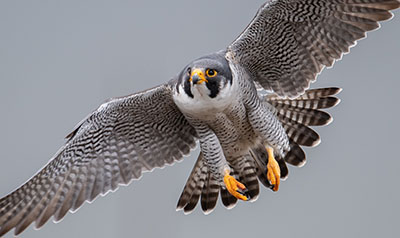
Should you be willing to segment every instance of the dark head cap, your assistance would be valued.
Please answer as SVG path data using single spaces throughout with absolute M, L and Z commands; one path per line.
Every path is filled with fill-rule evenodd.
M 184 85 L 184 90 L 186 94 L 193 98 L 194 97 L 192 92 L 193 88 L 200 86 L 204 84 L 209 91 L 209 96 L 214 99 L 218 94 L 220 90 L 228 84 L 232 84 L 232 74 L 228 62 L 225 58 L 225 54 L 221 52 L 207 55 L 193 61 L 184 68 L 180 75 L 180 83 Z

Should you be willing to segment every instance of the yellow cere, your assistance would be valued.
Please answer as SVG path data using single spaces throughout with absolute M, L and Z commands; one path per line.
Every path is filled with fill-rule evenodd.
M 207 82 L 209 81 L 205 78 L 203 70 L 199 69 L 194 69 L 191 74 L 190 81 L 194 80 L 193 79 L 194 74 L 195 75 L 199 75 L 198 76 L 200 79 L 201 80 L 197 83 L 201 83 L 200 84 L 204 82 L 208 83 Z

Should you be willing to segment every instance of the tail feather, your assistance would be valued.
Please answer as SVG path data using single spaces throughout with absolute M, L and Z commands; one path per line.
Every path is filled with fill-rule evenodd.
M 303 94 L 296 98 L 292 99 L 284 99 L 276 94 L 272 94 L 266 95 L 267 102 L 268 101 L 295 101 L 311 99 L 318 99 L 325 98 L 330 96 L 334 96 L 338 94 L 342 91 L 342 89 L 337 87 L 331 87 L 327 88 L 322 88 L 312 89 L 306 90 Z
M 340 101 L 338 98 L 330 96 L 322 98 L 306 99 L 298 99 L 290 100 L 288 99 L 284 100 L 280 100 L 276 98 L 272 98 L 270 103 L 274 106 L 279 107 L 286 110 L 289 110 L 293 108 L 304 109 L 323 109 L 330 108 L 338 104 Z
M 237 203 L 238 199 L 231 195 L 225 188 L 221 187 L 220 189 L 221 197 L 222 202 L 224 206 L 228 209 L 230 209 L 234 207 Z
M 252 156 L 255 161 L 256 171 L 257 169 L 257 175 L 259 180 L 264 186 L 268 188 L 272 188 L 272 187 L 267 177 L 267 163 L 268 155 L 266 151 L 264 146 L 260 145 L 258 145 L 258 146 L 250 150 Z
M 341 92 L 340 88 L 333 87 L 329 88 L 325 88 L 306 90 L 304 94 L 294 99 L 285 99 L 275 95 L 266 95 L 264 99 L 276 109 L 277 115 L 286 131 L 290 142 L 290 151 L 285 155 L 284 160 L 291 165 L 300 167 L 304 165 L 306 161 L 306 157 L 304 151 L 300 146 L 308 146 L 312 147 L 318 145 L 320 141 L 320 135 L 308 126 L 321 126 L 329 124 L 332 120 L 332 117 L 326 112 L 320 110 L 323 109 L 327 109 L 336 106 L 340 101 L 335 95 Z
M 308 127 L 298 123 L 289 120 L 284 122 L 283 127 L 284 127 L 289 138 L 294 142 L 300 145 L 304 146 L 313 147 L 319 144 L 320 142 L 320 138 L 318 134 L 312 129 Z
M 188 202 L 184 207 L 183 210 L 185 214 L 188 214 L 192 212 L 195 208 L 198 202 L 200 197 L 200 193 L 197 193 L 197 192 L 193 194 Z M 198 191 L 202 191 L 200 190 L 195 190 Z
M 208 214 L 213 211 L 216 206 L 219 194 L 220 187 L 219 182 L 215 180 L 210 172 L 209 172 L 206 179 L 201 195 L 201 205 L 202 209 L 205 214 Z
M 202 210 L 206 214 L 212 212 L 216 206 L 219 195 L 221 192 L 221 199 L 224 206 L 228 208 L 234 207 L 238 200 L 230 194 L 222 185 L 221 183 L 214 178 L 208 170 L 206 164 L 204 163 L 202 154 L 200 154 L 196 163 L 179 199 L 177 206 L 177 210 L 184 210 L 185 213 L 189 213 L 193 211 L 200 200 Z M 247 194 L 250 198 L 250 200 L 255 200 L 259 194 L 259 188 L 257 170 L 254 165 L 254 161 L 249 154 L 230 162 L 232 172 L 231 175 L 233 176 L 245 185 L 247 189 Z
M 308 126 L 320 126 L 327 125 L 332 121 L 332 117 L 327 113 L 323 111 L 312 109 L 295 108 L 289 107 L 285 105 L 284 107 L 279 109 L 278 112 L 278 117 L 282 120 L 290 119 L 291 120 L 298 123 Z
M 324 98 L 330 96 L 334 96 L 340 93 L 343 90 L 340 88 L 335 87 L 332 87 L 328 88 L 322 88 L 312 89 L 306 90 L 304 94 L 295 99 L 295 100 L 314 99 L 319 99 Z
M 177 210 L 182 210 L 186 213 L 190 213 L 194 210 L 198 203 L 201 197 L 201 206 L 204 213 L 208 214 L 215 208 L 217 201 L 219 193 L 220 186 L 218 182 L 213 178 L 206 165 L 204 161 L 202 153 L 200 153 L 196 163 L 191 173 L 180 197 L 177 206 Z
M 233 166 L 233 170 L 237 173 L 239 181 L 240 181 L 246 186 L 247 190 L 247 194 L 250 198 L 251 201 L 256 200 L 259 194 L 259 186 L 257 172 L 256 170 L 254 161 L 250 154 L 247 155 L 242 157 L 239 157 L 235 160 L 231 162 L 232 168 Z
M 294 166 L 301 167 L 306 163 L 306 157 L 305 153 L 301 147 L 296 143 L 291 140 L 290 141 L 290 151 L 285 155 L 284 160 L 288 163 Z
M 207 174 L 202 174 L 199 178 L 199 182 L 198 180 L 197 185 L 193 191 L 193 192 L 190 198 L 187 202 L 187 203 L 183 208 L 184 213 L 187 214 L 191 213 L 195 208 L 200 198 L 201 193 L 203 185 L 204 185 L 206 177 Z
M 254 166 L 256 169 L 258 179 L 264 186 L 268 188 L 272 188 L 271 184 L 269 182 L 267 176 L 267 172 L 268 154 L 265 148 L 262 144 L 259 144 L 252 149 L 251 148 L 251 153 L 252 157 L 255 161 Z M 281 179 L 284 180 L 288 177 L 289 170 L 288 169 L 284 159 L 280 157 L 276 157 L 275 159 L 276 159 L 280 167 L 281 175 Z
M 279 165 L 280 169 L 280 173 L 281 177 L 282 180 L 286 180 L 287 176 L 288 178 L 289 171 L 285 161 L 283 158 L 279 158 L 277 161 Z
M 183 209 L 185 213 L 189 213 L 193 211 L 199 200 L 205 181 L 206 177 L 208 174 L 207 166 L 204 164 L 203 157 L 202 153 L 200 153 L 193 169 L 186 184 L 180 197 L 177 206 L 177 210 L 181 210 Z

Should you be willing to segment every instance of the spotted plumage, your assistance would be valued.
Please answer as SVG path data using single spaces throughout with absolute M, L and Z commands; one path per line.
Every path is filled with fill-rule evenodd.
M 199 202 L 203 211 L 208 214 L 215 208 L 219 196 L 226 208 L 232 208 L 240 199 L 254 201 L 259 195 L 259 183 L 276 191 L 281 178 L 285 179 L 289 172 L 287 165 L 302 166 L 307 161 L 302 146 L 316 146 L 320 141 L 319 135 L 310 127 L 326 125 L 332 121 L 331 116 L 323 110 L 337 105 L 340 88 L 307 89 L 324 67 L 329 67 L 370 31 L 379 27 L 378 21 L 387 20 L 392 16 L 390 11 L 400 6 L 399 0 L 268 0 L 260 9 L 254 19 L 238 38 L 225 49 L 192 61 L 175 77 L 163 85 L 125 97 L 111 99 L 103 104 L 80 123 L 68 136 L 65 144 L 45 167 L 19 188 L 0 200 L 0 237 L 14 228 L 17 235 L 34 222 L 39 229 L 52 217 L 57 221 L 61 220 L 68 211 L 75 211 L 86 201 L 93 201 L 98 195 L 107 193 L 140 178 L 143 172 L 163 167 L 181 159 L 199 143 L 201 151 L 176 206 L 186 213 L 193 211 Z

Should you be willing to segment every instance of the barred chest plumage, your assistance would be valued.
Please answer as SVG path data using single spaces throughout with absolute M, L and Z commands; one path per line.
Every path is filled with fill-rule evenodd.
M 246 108 L 244 104 L 239 102 L 231 106 L 223 112 L 215 114 L 214 120 L 207 120 L 207 123 L 217 136 L 224 152 L 225 157 L 228 161 L 235 158 L 240 157 L 248 153 L 249 149 L 260 141 L 261 139 L 254 131 L 248 119 Z
M 173 95 L 174 101 L 182 113 L 186 116 L 189 121 L 196 121 L 207 125 L 216 135 L 223 150 L 224 155 L 229 162 L 229 157 L 237 157 L 248 153 L 249 148 L 255 144 L 259 139 L 253 130 L 248 118 L 245 102 L 249 100 L 244 98 L 244 93 L 250 90 L 243 85 L 243 81 L 239 79 L 237 73 L 233 72 L 229 69 L 229 75 L 225 78 L 232 77 L 231 80 L 219 80 L 217 84 L 216 94 L 213 96 L 209 85 L 205 83 L 199 84 L 194 84 L 190 81 L 184 81 L 184 78 L 175 88 Z M 229 68 L 227 64 L 223 66 Z

